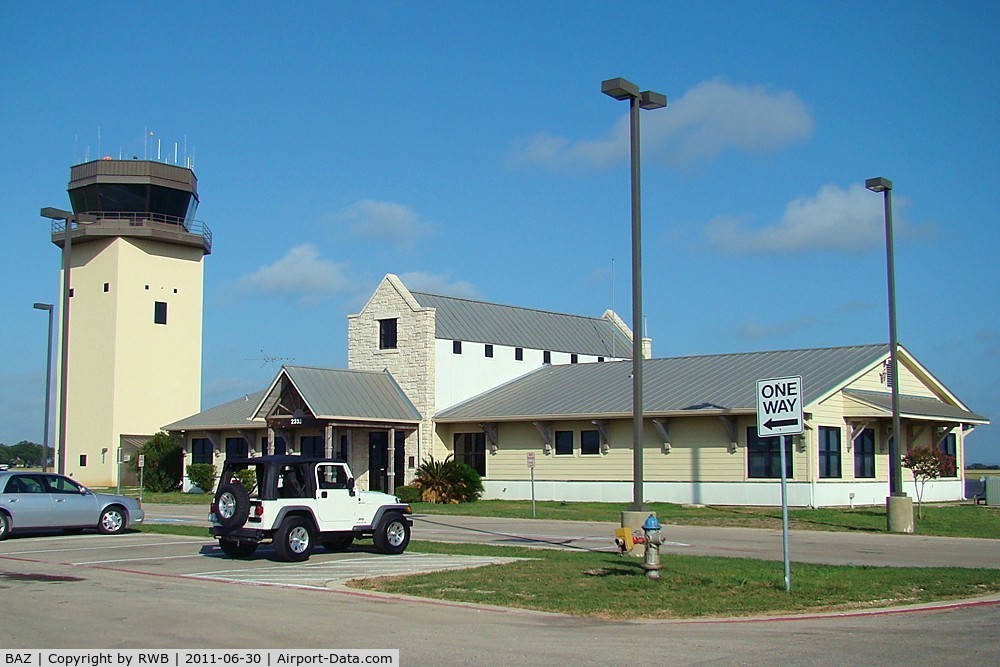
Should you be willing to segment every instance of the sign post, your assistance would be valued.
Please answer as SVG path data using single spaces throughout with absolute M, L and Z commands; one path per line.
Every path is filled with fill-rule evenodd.
M 138 457 L 139 481 L 139 498 L 140 504 L 142 500 L 143 488 L 143 471 L 144 467 L 145 455 L 141 454 Z
M 527 452 L 527 466 L 530 472 L 532 505 L 532 517 L 536 519 L 535 490 L 534 476 L 535 460 L 535 456 L 534 452 Z
M 780 466 L 783 537 L 784 571 L 786 591 L 791 591 L 787 490 L 786 443 L 790 445 L 792 436 L 803 432 L 802 385 L 802 376 L 757 380 L 756 391 L 757 413 L 757 433 L 759 438 L 770 437 L 778 437 L 780 453 Z

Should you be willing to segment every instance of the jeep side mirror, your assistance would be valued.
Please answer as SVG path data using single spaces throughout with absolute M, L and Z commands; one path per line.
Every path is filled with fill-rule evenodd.
M 353 477 L 349 477 L 347 481 L 347 488 L 350 492 L 350 495 L 353 496 L 355 495 L 355 480 Z

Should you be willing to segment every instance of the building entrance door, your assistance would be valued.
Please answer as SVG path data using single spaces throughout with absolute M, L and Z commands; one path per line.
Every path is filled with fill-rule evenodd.
M 388 433 L 383 431 L 374 431 L 369 433 L 369 490 L 387 492 L 388 488 Z

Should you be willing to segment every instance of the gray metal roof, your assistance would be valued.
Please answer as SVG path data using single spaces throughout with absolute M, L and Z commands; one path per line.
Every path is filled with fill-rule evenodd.
M 367 421 L 415 423 L 421 421 L 421 416 L 388 371 L 366 371 L 295 366 L 284 366 L 281 372 L 287 376 L 313 413 L 314 417 L 325 419 L 346 419 Z
M 654 359 L 644 362 L 643 410 L 648 415 L 689 414 L 696 412 L 751 413 L 756 411 L 756 380 L 802 375 L 803 406 L 820 399 L 888 355 L 888 344 L 875 345 Z M 622 417 L 631 415 L 631 361 L 544 367 L 499 387 L 444 410 L 436 415 L 437 421 L 504 420 L 593 416 Z
M 902 416 L 910 418 L 938 418 L 948 420 L 956 420 L 972 423 L 990 423 L 987 418 L 931 397 L 900 395 L 899 400 L 899 411 Z M 880 414 L 891 413 L 891 393 L 878 392 L 844 389 L 844 395 L 877 409 Z
M 246 428 L 250 426 L 263 426 L 263 422 L 256 425 L 249 421 L 251 414 L 265 393 L 264 389 L 214 407 L 164 426 L 162 430 L 169 431 L 192 430 L 206 429 L 210 430 Z
M 632 342 L 617 326 L 607 319 L 579 316 L 503 305 L 420 292 L 410 292 L 420 305 L 436 309 L 436 338 L 498 344 L 516 347 L 631 359 Z

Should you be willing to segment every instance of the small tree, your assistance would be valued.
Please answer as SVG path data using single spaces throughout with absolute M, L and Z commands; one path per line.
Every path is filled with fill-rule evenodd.
M 916 493 L 918 501 L 918 518 L 923 519 L 922 504 L 922 499 L 926 482 L 945 476 L 954 475 L 956 462 L 954 457 L 947 454 L 938 448 L 927 446 L 919 446 L 902 457 L 902 466 L 910 469 L 913 474 Z
M 144 487 L 153 492 L 165 492 L 174 491 L 181 483 L 183 469 L 182 450 L 179 444 L 170 436 L 166 433 L 161 431 L 145 442 L 138 450 L 138 454 L 144 456 L 144 467 L 142 475 Z M 138 473 L 138 455 L 129 462 L 130 469 Z
M 440 503 L 448 503 L 471 502 L 477 500 L 483 491 L 483 487 L 480 475 L 472 468 L 466 464 L 455 461 L 450 454 L 444 461 L 435 461 L 432 456 L 422 463 L 417 470 L 413 483 L 420 491 L 425 502 Z
M 214 489 L 217 476 L 217 467 L 208 463 L 202 463 L 200 464 L 190 464 L 187 468 L 187 475 L 191 482 L 202 491 L 210 494 Z

